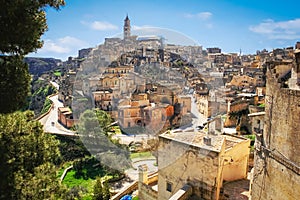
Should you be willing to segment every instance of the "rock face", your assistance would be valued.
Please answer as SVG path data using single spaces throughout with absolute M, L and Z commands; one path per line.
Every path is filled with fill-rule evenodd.
M 45 105 L 46 97 L 56 92 L 56 89 L 46 80 L 40 79 L 36 79 L 38 80 L 33 80 L 31 84 L 31 95 L 29 99 L 28 105 L 28 109 L 29 109 L 35 112 L 33 113 L 36 115 L 42 114 L 40 113 L 43 112 L 43 108 Z
M 58 66 L 58 64 L 62 62 L 61 60 L 52 58 L 41 58 L 27 57 L 23 60 L 29 65 L 29 70 L 30 74 L 34 75 L 39 76 L 44 73 L 50 71 L 54 69 Z

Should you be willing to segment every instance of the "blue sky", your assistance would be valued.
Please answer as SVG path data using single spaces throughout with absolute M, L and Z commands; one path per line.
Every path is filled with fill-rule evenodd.
M 83 48 L 94 47 L 102 43 L 106 37 L 111 37 L 117 34 L 122 33 L 124 20 L 127 13 L 131 21 L 131 26 L 133 30 L 138 30 L 143 27 L 158 27 L 176 31 L 192 39 L 196 44 L 201 45 L 205 48 L 212 47 L 220 47 L 224 53 L 238 52 L 242 49 L 243 54 L 254 54 L 256 50 L 280 48 L 294 46 L 297 41 L 300 41 L 300 14 L 297 1 L 293 0 L 280 1 L 258 0 L 241 1 L 233 0 L 188 0 L 184 1 L 176 0 L 170 1 L 162 0 L 140 1 L 126 0 L 103 1 L 101 0 L 65 0 L 67 4 L 58 11 L 51 9 L 47 9 L 47 21 L 49 29 L 43 36 L 44 43 L 44 47 L 36 52 L 28 56 L 47 57 L 53 57 L 65 60 L 70 56 L 77 56 L 78 50 Z

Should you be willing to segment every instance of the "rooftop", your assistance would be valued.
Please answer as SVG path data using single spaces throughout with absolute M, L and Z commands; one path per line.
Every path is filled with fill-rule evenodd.
M 182 143 L 204 149 L 217 152 L 221 152 L 222 147 L 225 141 L 225 148 L 226 150 L 231 148 L 236 144 L 240 143 L 248 139 L 245 139 L 240 137 L 228 135 L 206 135 L 208 134 L 204 132 L 186 131 L 177 130 L 173 131 L 168 131 L 160 135 L 160 137 Z M 207 137 L 211 138 L 211 145 L 206 144 L 204 141 L 205 136 L 207 139 Z
M 68 107 L 58 107 L 58 110 L 63 113 L 66 112 L 71 112 L 70 108 Z

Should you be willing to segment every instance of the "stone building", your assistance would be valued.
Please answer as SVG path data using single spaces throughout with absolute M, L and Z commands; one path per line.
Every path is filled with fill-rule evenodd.
M 267 73 L 266 96 L 264 123 L 263 132 L 257 123 L 257 136 L 255 147 L 254 163 L 254 171 L 252 185 L 252 200 L 287 199 L 298 199 L 300 196 L 300 135 L 300 91 L 296 81 L 291 81 L 287 84 L 289 78 L 299 77 L 300 71 L 300 53 L 297 49 L 295 52 L 296 61 L 293 63 L 274 61 L 267 63 Z M 292 75 L 284 72 L 290 68 L 292 66 Z
M 213 89 L 209 90 L 207 94 L 203 93 L 196 92 L 195 96 L 197 105 L 197 108 L 200 113 L 204 115 L 205 118 L 209 118 L 213 116 L 217 115 L 221 113 L 226 113 L 227 109 L 226 96 L 228 95 L 229 91 L 225 91 L 224 88 L 219 88 L 217 89 Z
M 145 127 L 148 129 L 155 129 L 164 127 L 164 126 L 169 124 L 168 121 L 170 118 L 174 113 L 174 109 L 172 105 L 159 103 L 159 104 L 152 103 L 150 104 L 149 100 L 139 100 L 137 101 L 130 101 L 128 105 L 126 105 L 118 106 L 118 120 L 119 124 L 122 128 L 141 127 Z
M 68 107 L 59 107 L 58 110 L 58 122 L 60 123 L 67 128 L 72 128 L 74 126 L 75 122 L 75 120 L 73 118 L 73 114 L 70 108 Z
M 257 79 L 246 75 L 241 75 L 243 76 L 237 75 L 239 76 L 234 76 L 230 82 L 231 83 L 226 84 L 227 87 L 233 87 L 237 89 L 247 89 L 254 88 L 257 84 Z
M 157 199 L 161 200 L 172 199 L 220 199 L 226 192 L 224 185 L 236 180 L 245 179 L 247 175 L 249 151 L 249 147 L 250 141 L 244 138 L 228 135 L 208 135 L 203 132 L 193 132 L 169 131 L 159 136 L 158 161 L 158 174 L 157 185 L 149 184 L 145 170 L 141 168 L 140 173 L 139 199 Z
M 131 33 L 131 30 L 130 21 L 128 17 L 128 15 L 127 15 L 124 21 L 123 32 L 124 36 L 124 40 L 130 37 Z

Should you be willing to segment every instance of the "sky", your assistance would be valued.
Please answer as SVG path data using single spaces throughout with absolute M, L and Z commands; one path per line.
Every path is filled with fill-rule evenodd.
M 48 30 L 42 37 L 45 45 L 35 53 L 28 54 L 29 56 L 40 57 L 51 57 L 66 60 L 69 56 L 76 57 L 79 49 L 94 47 L 103 43 L 105 38 L 112 37 L 118 35 L 122 36 L 124 20 L 127 14 L 131 22 L 131 28 L 133 32 L 144 28 L 155 27 L 159 30 L 168 30 L 189 39 L 195 45 L 200 45 L 205 49 L 211 47 L 220 47 L 224 53 L 239 53 L 241 49 L 242 54 L 255 54 L 257 50 L 265 49 L 269 50 L 294 46 L 297 41 L 300 41 L 300 14 L 298 6 L 298 1 L 294 0 L 276 1 L 278 0 L 251 0 L 247 1 L 241 0 L 168 0 L 141 0 L 137 1 L 131 0 L 115 0 L 111 1 L 97 0 L 65 0 L 66 4 L 58 11 L 51 8 L 46 8 Z M 167 43 L 175 43 L 173 40 L 169 42 L 167 38 Z M 157 34 L 165 37 L 164 33 Z

